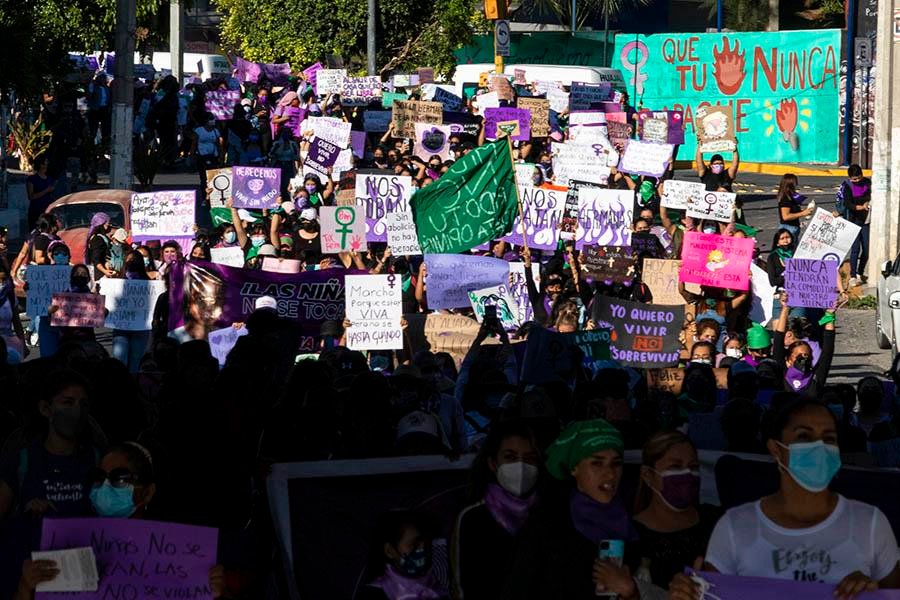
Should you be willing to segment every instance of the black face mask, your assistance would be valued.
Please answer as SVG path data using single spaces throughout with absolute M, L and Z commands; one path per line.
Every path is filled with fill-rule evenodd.
M 812 369 L 812 358 L 804 355 L 795 359 L 793 366 L 798 370 L 807 375 Z
M 77 276 L 76 277 L 72 277 L 70 281 L 71 285 L 75 288 L 83 289 L 88 288 L 90 281 L 89 277 Z

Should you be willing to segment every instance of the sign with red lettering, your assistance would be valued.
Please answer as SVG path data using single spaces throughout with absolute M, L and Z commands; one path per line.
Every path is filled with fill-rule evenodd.
M 661 368 L 677 365 L 681 348 L 679 337 L 683 325 L 685 312 L 683 306 L 645 304 L 601 296 L 597 296 L 594 301 L 592 318 L 599 327 L 606 327 L 610 329 L 610 346 L 612 358 L 624 366 L 640 368 Z

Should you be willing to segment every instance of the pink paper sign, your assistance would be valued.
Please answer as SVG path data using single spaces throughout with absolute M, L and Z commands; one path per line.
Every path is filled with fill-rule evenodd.
M 694 232 L 685 232 L 680 275 L 680 280 L 686 283 L 695 283 L 703 286 L 716 287 L 737 290 L 748 290 L 750 265 L 754 248 L 754 240 L 747 238 L 740 238 Z
M 281 259 L 273 257 L 263 257 L 262 268 L 263 271 L 289 274 L 295 274 L 300 272 L 301 266 L 301 261 L 292 259 Z
M 89 293 L 73 293 L 59 292 L 53 294 L 51 306 L 57 307 L 51 318 L 51 325 L 69 327 L 103 327 L 105 320 L 105 296 Z

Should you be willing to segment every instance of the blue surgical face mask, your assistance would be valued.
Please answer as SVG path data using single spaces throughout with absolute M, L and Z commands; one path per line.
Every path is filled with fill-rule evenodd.
M 788 446 L 779 442 L 775 442 L 789 451 L 789 459 L 787 467 L 778 462 L 784 468 L 797 484 L 808 491 L 815 493 L 826 489 L 841 467 L 841 459 L 838 447 L 819 441 L 804 443 L 795 443 Z
M 90 495 L 91 502 L 96 513 L 101 517 L 128 518 L 137 510 L 133 500 L 134 486 L 130 485 L 115 487 L 107 480 L 100 486 L 93 488 Z
M 53 254 L 52 257 L 53 264 L 59 265 L 63 265 L 68 264 L 69 260 L 69 256 L 65 254 Z
M 234 231 L 229 231 L 225 233 L 224 238 L 225 242 L 231 244 L 235 242 L 236 240 L 236 232 Z
M 150 257 L 143 257 L 143 260 L 145 267 L 146 268 L 150 266 Z
M 263 236 L 251 236 L 251 242 L 253 247 L 260 247 L 265 241 L 265 237 Z
M 416 578 L 424 576 L 430 567 L 427 553 L 424 548 L 419 548 L 411 552 L 401 555 L 399 561 L 398 570 L 404 575 Z

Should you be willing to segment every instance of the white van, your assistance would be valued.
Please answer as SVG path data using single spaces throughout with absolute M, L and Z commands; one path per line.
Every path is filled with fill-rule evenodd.
M 560 81 L 563 85 L 568 86 L 573 82 L 596 83 L 610 82 L 614 89 L 621 92 L 627 92 L 625 81 L 622 73 L 619 69 L 587 66 L 545 65 L 533 64 L 504 64 L 504 75 L 514 75 L 516 69 L 524 70 L 527 81 Z M 492 73 L 495 67 L 494 63 L 481 63 L 477 64 L 461 64 L 457 65 L 453 80 L 458 95 L 462 95 L 462 84 L 468 82 L 478 82 L 480 74 L 485 72 Z
M 201 75 L 199 65 L 202 65 L 202 75 L 204 79 L 208 78 L 215 75 L 229 75 L 231 72 L 231 68 L 226 57 L 221 55 L 192 53 L 186 52 L 183 55 L 183 74 Z M 152 63 L 156 70 L 160 71 L 164 70 L 171 71 L 170 52 L 153 52 Z

